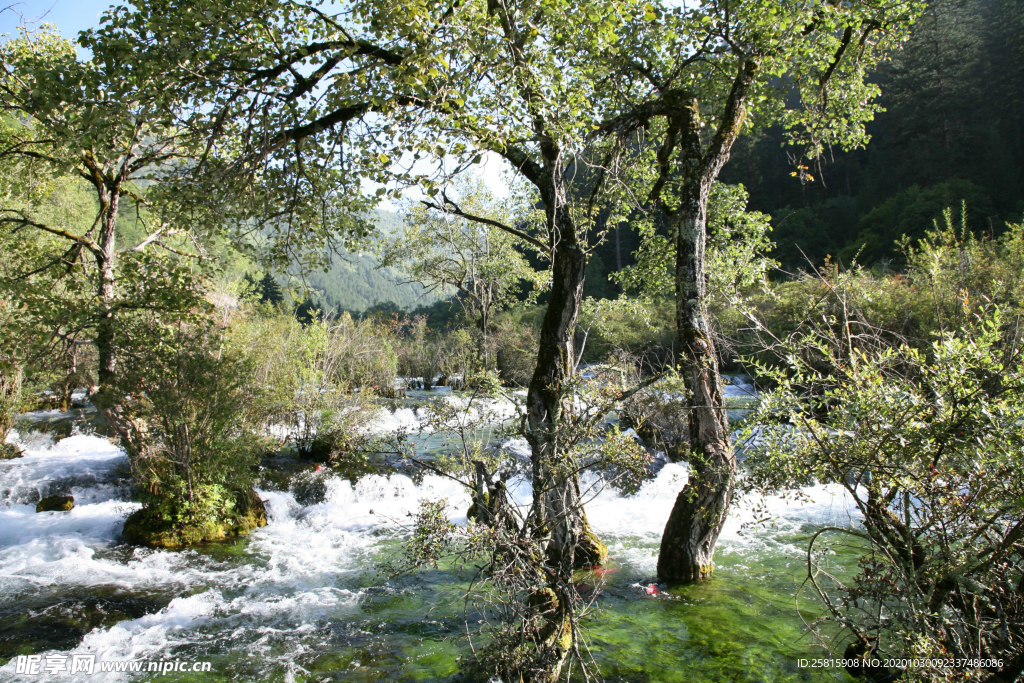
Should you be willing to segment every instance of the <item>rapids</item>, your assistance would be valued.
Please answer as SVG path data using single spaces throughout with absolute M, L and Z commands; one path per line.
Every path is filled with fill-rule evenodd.
M 378 572 L 380 563 L 393 555 L 420 500 L 447 498 L 455 522 L 464 522 L 470 498 L 460 486 L 439 476 L 367 475 L 354 482 L 326 474 L 322 501 L 302 505 L 290 491 L 259 490 L 267 504 L 269 524 L 245 539 L 177 552 L 131 548 L 118 541 L 124 517 L 136 507 L 129 499 L 123 453 L 102 436 L 75 432 L 58 440 L 35 430 L 50 415 L 28 415 L 13 438 L 25 448 L 25 457 L 0 463 L 0 681 L 74 680 L 80 674 L 17 674 L 16 655 L 91 654 L 99 661 L 210 661 L 211 673 L 95 673 L 87 680 L 306 681 L 443 681 L 455 673 L 465 649 L 460 595 L 467 579 L 443 568 L 389 580 Z M 769 528 L 745 529 L 755 513 L 746 501 L 736 506 L 720 541 L 715 578 L 707 585 L 669 591 L 651 589 L 661 531 L 687 474 L 685 465 L 668 463 L 629 498 L 588 478 L 587 515 L 615 558 L 600 578 L 599 612 L 587 623 L 590 647 L 607 681 L 736 681 L 843 680 L 841 673 L 817 674 L 796 665 L 799 657 L 822 656 L 805 635 L 792 598 L 804 572 L 802 543 L 817 524 L 852 524 L 851 504 L 835 488 L 820 486 L 804 491 L 809 502 L 765 501 L 774 522 Z M 76 507 L 68 513 L 35 513 L 34 504 L 41 496 L 71 492 Z M 401 409 L 381 419 L 374 429 L 415 429 L 422 419 L 413 410 Z M 529 482 L 517 481 L 511 491 L 520 502 L 530 499 Z

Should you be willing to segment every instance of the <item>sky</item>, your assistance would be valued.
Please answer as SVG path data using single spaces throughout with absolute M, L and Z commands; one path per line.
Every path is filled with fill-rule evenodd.
M 99 15 L 115 3 L 110 0 L 0 0 L 0 8 L 6 8 L 0 15 L 0 34 L 13 34 L 22 21 L 34 23 L 47 22 L 55 24 L 63 36 L 72 40 L 76 38 L 79 31 L 99 26 Z
M 13 35 L 23 22 L 36 25 L 45 22 L 54 24 L 65 38 L 74 41 L 80 31 L 99 26 L 99 16 L 112 5 L 124 3 L 114 0 L 0 0 L 0 8 L 7 8 L 0 12 L 0 36 L 7 34 Z M 508 195 L 508 188 L 501 171 L 506 165 L 502 159 L 492 153 L 486 153 L 483 162 L 476 170 L 495 195 L 503 197 Z M 373 193 L 378 186 L 366 183 L 364 189 L 368 194 Z M 392 209 L 397 207 L 386 201 L 381 208 Z M 80 58 L 87 57 L 88 53 L 79 49 Z

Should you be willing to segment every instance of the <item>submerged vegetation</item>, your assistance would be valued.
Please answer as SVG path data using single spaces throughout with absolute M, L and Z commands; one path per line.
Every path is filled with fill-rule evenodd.
M 644 623 L 641 609 L 607 586 L 625 551 L 642 548 L 647 575 L 626 568 L 634 593 L 692 606 L 716 594 L 716 548 L 739 499 L 753 533 L 778 521 L 768 500 L 805 500 L 824 489 L 849 502 L 847 523 L 802 522 L 779 544 L 800 548 L 801 581 L 789 618 L 803 620 L 821 655 L 844 659 L 847 674 L 868 680 L 1012 682 L 1024 673 L 1024 538 L 1022 329 L 1024 223 L 975 219 L 983 201 L 966 180 L 898 191 L 861 218 L 862 244 L 806 256 L 798 272 L 781 272 L 801 245 L 779 239 L 821 219 L 822 204 L 782 212 L 796 229 L 763 212 L 764 183 L 740 184 L 725 170 L 734 151 L 748 162 L 757 139 L 785 139 L 800 187 L 868 143 L 883 71 L 921 59 L 917 19 L 950 12 L 942 2 L 824 3 L 472 2 L 441 6 L 356 0 L 327 7 L 271 0 L 177 2 L 140 0 L 111 10 L 74 45 L 49 25 L 25 26 L 0 48 L 0 460 L 22 462 L 23 428 L 48 409 L 73 410 L 116 444 L 125 461 L 105 474 L 103 503 L 122 495 L 118 540 L 187 557 L 249 552 L 221 543 L 287 519 L 295 536 L 326 526 L 316 506 L 388 481 L 425 493 L 401 520 L 364 521 L 390 514 L 386 501 L 351 524 L 379 545 L 372 564 L 402 602 L 426 585 L 441 616 L 415 626 L 458 655 L 428 675 L 514 683 L 650 676 L 620 632 Z M 371 262 L 426 296 L 415 310 L 384 302 L 345 312 L 337 283 Z M 606 535 L 594 520 L 597 501 L 641 501 L 655 483 L 679 492 L 656 527 Z M 61 524 L 95 503 L 95 480 L 61 474 L 31 496 L 40 520 Z M 481 163 L 500 163 L 507 176 L 500 196 L 471 173 Z M 300 563 L 258 559 L 276 583 L 289 584 Z M 751 673 L 804 679 L 790 664 Z M 363 666 L 355 660 L 320 666 L 326 676 Z M 346 593 L 317 575 L 317 596 Z M 320 550 L 331 562 L 349 561 L 327 542 Z M 730 581 L 748 567 L 731 556 Z M 23 496 L 17 474 L 3 495 Z M 743 576 L 744 592 L 757 593 L 756 577 Z

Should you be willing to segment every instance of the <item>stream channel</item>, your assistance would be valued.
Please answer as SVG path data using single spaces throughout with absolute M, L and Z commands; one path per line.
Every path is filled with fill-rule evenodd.
M 447 498 L 455 523 L 464 523 L 470 497 L 460 485 L 435 475 L 370 474 L 354 480 L 326 473 L 321 501 L 269 486 L 258 490 L 268 509 L 269 524 L 246 538 L 180 551 L 151 550 L 127 546 L 119 539 L 124 517 L 138 506 L 130 501 L 125 455 L 107 439 L 91 431 L 88 410 L 69 413 L 46 412 L 23 415 L 13 439 L 24 448 L 25 457 L 0 462 L 0 681 L 89 680 L 238 681 L 446 681 L 454 675 L 467 649 L 461 596 L 469 577 L 440 567 L 389 580 L 380 571 L 381 562 L 393 557 L 406 531 L 404 525 L 423 499 Z M 806 573 L 804 557 L 808 537 L 819 524 L 852 524 L 850 503 L 837 488 L 822 486 L 806 489 L 804 502 L 766 501 L 774 523 L 753 530 L 742 525 L 754 514 L 743 500 L 735 506 L 719 543 L 714 579 L 703 585 L 668 590 L 653 588 L 660 534 L 687 475 L 686 465 L 669 462 L 655 472 L 636 494 L 626 497 L 607 487 L 585 506 L 588 518 L 611 552 L 609 567 L 590 578 L 599 590 L 598 612 L 585 623 L 590 649 L 606 681 L 769 682 L 850 680 L 845 673 L 800 668 L 798 659 L 826 656 L 807 633 L 794 598 Z M 211 672 L 55 674 L 18 674 L 16 656 L 92 654 L 99 661 L 209 661 Z M 71 512 L 34 512 L 39 497 L 70 490 L 76 502 Z M 417 425 L 417 410 L 400 407 L 382 415 L 378 430 Z M 805 589 L 799 604 L 807 621 L 819 615 L 819 609 Z M 726 395 L 742 400 L 753 388 L 734 377 Z M 510 489 L 517 500 L 529 499 L 529 482 L 521 481 Z

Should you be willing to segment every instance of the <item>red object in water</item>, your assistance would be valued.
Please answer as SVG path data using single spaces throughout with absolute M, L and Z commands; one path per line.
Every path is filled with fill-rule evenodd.
M 317 464 L 315 468 L 315 472 L 321 472 L 322 470 L 322 469 L 321 465 Z
M 596 568 L 593 570 L 595 575 L 603 577 L 607 576 L 607 575 L 618 571 L 618 568 L 612 567 L 614 568 Z
M 649 595 L 659 595 L 661 592 L 656 584 L 651 584 L 646 587 L 646 593 Z

